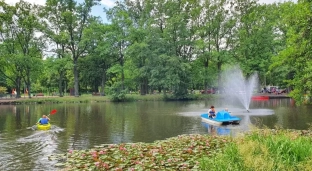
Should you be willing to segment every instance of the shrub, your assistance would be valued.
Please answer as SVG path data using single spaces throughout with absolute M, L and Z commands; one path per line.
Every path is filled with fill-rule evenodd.
M 109 89 L 110 97 L 112 100 L 113 101 L 125 101 L 127 92 L 129 91 L 127 90 L 122 90 L 122 83 L 120 82 L 116 82 L 116 83 L 112 85 Z
M 7 88 L 5 87 L 1 87 L 0 85 L 0 94 L 6 94 L 7 92 Z

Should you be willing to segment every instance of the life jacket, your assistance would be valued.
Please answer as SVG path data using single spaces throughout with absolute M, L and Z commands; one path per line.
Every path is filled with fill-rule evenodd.
M 43 124 L 48 124 L 48 119 L 46 118 L 41 118 L 40 123 Z
M 210 110 L 209 113 L 211 114 L 215 114 L 215 111 L 214 110 Z

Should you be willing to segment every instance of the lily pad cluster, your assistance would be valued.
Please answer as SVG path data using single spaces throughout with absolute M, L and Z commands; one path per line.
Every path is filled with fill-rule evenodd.
M 232 141 L 230 137 L 203 135 L 199 135 L 182 135 L 164 140 L 160 141 L 156 141 L 153 143 L 140 143 L 106 144 L 100 145 L 88 150 L 69 150 L 66 154 L 51 156 L 50 159 L 58 160 L 58 163 L 54 166 L 60 166 L 67 170 L 121 170 L 175 170 L 196 170 L 200 168 L 200 162 L 203 157 L 212 157 L 223 149 L 228 143 Z

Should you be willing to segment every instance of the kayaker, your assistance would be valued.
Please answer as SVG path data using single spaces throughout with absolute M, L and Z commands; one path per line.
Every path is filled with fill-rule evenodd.
M 214 118 L 216 116 L 216 112 L 214 106 L 211 106 L 209 110 L 208 111 L 209 118 Z
M 48 124 L 49 120 L 50 122 L 50 117 L 49 119 L 46 115 L 43 115 L 42 118 L 39 119 L 37 123 L 40 124 Z

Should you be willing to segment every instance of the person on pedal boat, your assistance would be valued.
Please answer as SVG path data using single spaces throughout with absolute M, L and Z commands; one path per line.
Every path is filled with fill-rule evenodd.
M 37 123 L 38 124 L 48 124 L 49 120 L 50 122 L 50 117 L 49 119 L 46 115 L 43 115 L 42 118 L 39 119 Z
M 208 114 L 209 118 L 215 118 L 216 116 L 216 112 L 214 108 L 214 106 L 211 106 L 209 110 L 208 109 Z

